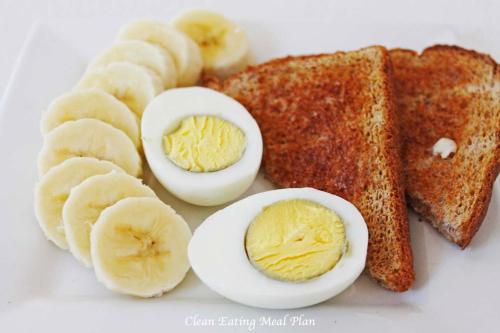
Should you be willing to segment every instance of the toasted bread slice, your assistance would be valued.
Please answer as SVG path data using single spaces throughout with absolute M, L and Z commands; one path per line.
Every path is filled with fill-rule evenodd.
M 390 51 L 394 72 L 394 81 L 400 121 L 404 138 L 403 149 L 403 158 L 406 172 L 408 200 L 412 207 L 433 225 L 448 239 L 464 248 L 468 245 L 484 219 L 491 196 L 494 181 L 498 174 L 500 166 L 500 69 L 492 58 L 488 56 L 453 46 L 438 45 L 427 49 L 420 55 L 412 51 L 398 49 Z M 457 152 L 447 159 L 432 155 L 432 147 L 442 136 L 454 140 L 457 146 Z
M 387 52 L 383 47 L 376 46 L 352 52 L 286 58 L 274 60 L 252 68 L 228 78 L 219 86 L 212 78 L 205 81 L 208 86 L 218 89 L 240 101 L 251 113 L 257 121 L 263 134 L 264 144 L 263 166 L 269 178 L 276 184 L 283 187 L 312 187 L 339 195 L 351 201 L 359 208 L 365 219 L 369 230 L 369 244 L 367 266 L 370 274 L 386 288 L 396 291 L 405 291 L 413 284 L 414 277 L 402 178 L 398 141 L 398 129 L 393 106 L 393 98 L 390 76 L 390 59 Z

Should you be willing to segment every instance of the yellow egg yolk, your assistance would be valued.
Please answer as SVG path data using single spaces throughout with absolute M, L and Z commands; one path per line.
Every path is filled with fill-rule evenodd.
M 164 136 L 164 148 L 167 155 L 176 165 L 188 171 L 195 172 L 209 172 L 218 171 L 226 168 L 237 162 L 242 156 L 246 146 L 246 139 L 245 135 L 240 128 L 229 122 L 214 116 L 191 116 L 182 120 L 179 126 L 173 131 Z
M 346 235 L 344 226 L 337 214 L 330 209 L 312 201 L 301 199 L 294 199 L 280 201 L 264 208 L 252 222 L 247 231 L 245 245 L 248 257 L 254 266 L 269 277 L 281 280 L 297 282 L 304 281 L 319 276 L 332 269 L 338 262 L 342 256 L 346 243 Z

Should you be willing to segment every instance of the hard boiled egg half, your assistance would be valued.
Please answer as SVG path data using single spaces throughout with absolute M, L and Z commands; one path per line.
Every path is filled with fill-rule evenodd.
M 326 300 L 341 292 L 354 282 L 364 269 L 368 242 L 368 232 L 364 219 L 354 205 L 337 196 L 311 188 L 296 188 L 275 190 L 256 194 L 232 204 L 208 217 L 196 230 L 189 244 L 188 255 L 192 267 L 197 275 L 208 287 L 227 298 L 240 303 L 257 307 L 283 309 L 309 306 Z
M 223 94 L 207 88 L 197 87 L 170 89 L 157 96 L 147 107 L 143 115 L 141 126 L 144 151 L 150 167 L 155 176 L 168 191 L 183 200 L 196 205 L 211 206 L 225 203 L 236 198 L 246 191 L 256 177 L 262 159 L 262 138 L 258 125 L 245 108 L 235 100 Z

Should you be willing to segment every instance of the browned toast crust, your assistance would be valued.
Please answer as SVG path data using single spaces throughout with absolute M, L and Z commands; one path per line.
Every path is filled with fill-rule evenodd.
M 396 291 L 404 291 L 410 288 L 414 280 L 414 276 L 403 185 L 402 167 L 399 152 L 399 136 L 390 77 L 390 59 L 385 48 L 376 46 L 353 52 L 293 57 L 278 59 L 250 68 L 225 80 L 222 86 L 212 79 L 205 79 L 206 86 L 218 89 L 240 101 L 252 114 L 257 121 L 263 134 L 264 146 L 263 166 L 269 178 L 276 184 L 283 187 L 312 187 L 339 195 L 351 201 L 359 208 L 367 223 L 369 231 L 369 244 L 367 266 L 371 276 L 386 288 Z
M 408 201 L 413 208 L 430 222 L 447 238 L 464 248 L 468 245 L 485 217 L 491 196 L 493 185 L 500 168 L 500 70 L 495 61 L 489 56 L 455 46 L 437 45 L 424 50 L 420 55 L 413 51 L 398 49 L 390 51 L 393 64 L 395 89 L 399 116 L 403 133 L 403 159 L 406 173 Z M 431 149 L 434 143 L 441 137 L 451 138 L 457 143 L 458 149 L 455 155 L 447 159 L 432 156 Z

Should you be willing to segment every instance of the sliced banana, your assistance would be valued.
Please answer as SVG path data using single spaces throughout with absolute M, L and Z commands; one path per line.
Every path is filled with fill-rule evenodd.
M 46 134 L 60 125 L 68 121 L 89 118 L 97 119 L 107 123 L 118 129 L 122 130 L 134 143 L 136 147 L 140 147 L 140 139 L 138 118 L 126 105 L 105 91 L 97 89 L 88 89 L 90 90 L 73 91 L 56 98 L 50 105 L 42 117 L 41 126 L 42 133 Z
M 172 208 L 156 198 L 128 198 L 120 201 L 104 210 L 91 231 L 91 253 L 97 279 L 110 289 L 122 293 L 143 297 L 158 296 L 178 285 L 184 278 L 190 267 L 187 255 L 187 249 L 191 234 L 189 227 L 182 217 L 177 214 Z
M 177 80 L 177 75 L 174 61 L 170 54 L 159 47 L 143 41 L 137 40 L 129 40 L 116 43 L 96 57 L 89 65 L 88 70 L 91 71 L 108 65 L 114 62 L 128 62 L 145 67 L 151 71 L 162 80 L 163 88 L 168 89 L 175 87 Z
M 248 65 L 249 57 L 249 48 L 247 38 L 243 29 L 220 14 L 205 10 L 197 9 L 193 9 L 184 12 L 174 19 L 172 23 L 174 27 L 188 35 L 191 39 L 195 41 L 201 50 L 204 64 L 204 69 L 209 73 L 217 75 L 221 77 L 226 77 L 238 71 L 242 70 Z
M 96 119 L 81 119 L 79 120 L 66 122 L 53 130 L 45 136 L 44 144 L 38 158 L 38 164 L 39 174 L 43 175 L 51 168 L 70 158 L 79 156 L 86 157 L 94 157 L 103 160 L 111 161 L 133 176 L 140 176 L 142 173 L 142 162 L 139 154 L 132 141 L 121 131 L 108 124 Z
M 177 84 L 180 86 L 190 86 L 196 84 L 199 80 L 203 64 L 200 51 L 197 45 L 188 37 L 183 33 L 176 30 L 163 23 L 151 20 L 137 20 L 122 28 L 118 36 L 118 40 L 142 40 L 161 47 L 172 55 L 177 69 Z
M 112 172 L 104 175 L 98 175 L 88 178 L 72 189 L 64 205 L 62 214 L 65 233 L 69 248 L 72 254 L 80 261 L 88 267 L 92 266 L 90 254 L 90 235 L 91 229 L 102 211 L 122 199 L 129 197 L 155 197 L 155 193 L 138 179 L 123 173 Z
M 88 157 L 75 157 L 67 160 L 56 166 L 44 175 L 37 184 L 35 190 L 35 214 L 42 229 L 47 238 L 63 249 L 67 249 L 68 245 L 66 240 L 62 218 L 62 210 L 72 188 L 91 176 L 108 173 L 112 171 L 124 172 L 120 167 L 110 162 Z
M 163 81 L 161 77 L 155 72 L 150 69 L 143 66 L 139 66 L 147 72 L 152 79 L 155 90 L 157 95 L 165 90 L 163 85 Z
M 162 87 L 157 86 L 153 78 L 148 71 L 141 66 L 125 62 L 116 62 L 103 67 L 90 71 L 86 72 L 84 76 L 76 87 L 77 90 L 95 88 L 104 90 L 117 98 L 128 106 L 137 116 L 141 117 L 145 107 L 156 95 L 162 91 Z

